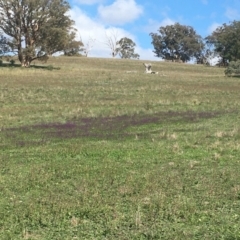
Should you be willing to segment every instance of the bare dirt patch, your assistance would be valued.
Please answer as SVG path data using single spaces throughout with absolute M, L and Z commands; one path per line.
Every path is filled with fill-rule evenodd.
M 134 134 L 128 131 L 129 127 L 134 127 L 152 124 L 159 124 L 181 122 L 190 123 L 199 121 L 205 119 L 214 118 L 227 113 L 228 112 L 199 112 L 187 111 L 185 112 L 170 111 L 166 112 L 159 112 L 155 114 L 147 115 L 136 115 L 130 116 L 126 115 L 113 117 L 107 117 L 87 118 L 73 119 L 64 123 L 43 123 L 21 127 L 2 129 L 2 133 L 9 139 L 16 142 L 17 145 L 23 146 L 44 143 L 52 139 L 62 139 L 85 138 L 90 138 L 98 140 L 105 139 L 109 139 L 116 140 L 134 137 Z

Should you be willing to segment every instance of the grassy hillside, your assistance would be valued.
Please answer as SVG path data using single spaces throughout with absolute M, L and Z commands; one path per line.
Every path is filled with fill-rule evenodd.
M 0 67 L 0 239 L 42 239 L 46 240 L 65 239 L 208 239 L 240 239 L 239 223 L 240 219 L 240 123 L 240 78 L 225 78 L 223 68 L 217 68 L 175 63 L 152 62 L 154 71 L 159 71 L 159 75 L 144 74 L 143 61 L 133 60 L 58 57 L 50 59 L 41 69 L 36 61 L 35 67 L 27 69 L 16 67 Z

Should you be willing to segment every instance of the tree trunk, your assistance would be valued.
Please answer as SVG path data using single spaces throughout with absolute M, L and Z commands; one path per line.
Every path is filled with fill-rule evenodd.
M 18 58 L 20 62 L 22 67 L 29 67 L 32 60 L 32 58 L 27 56 L 23 56 L 25 55 L 20 51 L 18 53 Z
M 24 67 L 24 63 L 23 65 L 24 61 L 24 56 L 23 56 L 21 43 L 19 43 L 18 46 L 18 58 L 20 62 L 22 67 Z

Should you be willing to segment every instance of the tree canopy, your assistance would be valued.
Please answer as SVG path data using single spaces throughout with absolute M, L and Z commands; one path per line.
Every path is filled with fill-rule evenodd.
M 72 27 L 73 21 L 66 14 L 70 7 L 69 3 L 64 0 L 0 0 L 0 29 L 11 39 L 8 43 L 12 50 L 18 54 L 18 58 L 22 65 L 23 66 L 29 66 L 31 62 L 36 59 L 42 59 L 48 55 L 50 55 L 59 51 L 63 51 L 67 44 L 72 41 L 75 37 L 74 31 Z
M 222 64 L 226 64 L 230 61 L 235 61 L 239 59 L 240 59 L 240 21 L 234 21 L 228 25 L 224 24 L 216 29 L 211 35 L 206 38 L 207 44 L 212 45 L 214 48 L 214 52 L 219 56 L 220 56 L 222 60 Z
M 136 44 L 130 38 L 124 37 L 125 38 L 121 38 L 117 43 L 118 46 L 117 51 L 120 57 L 123 58 L 127 59 L 134 58 L 139 59 L 140 55 L 136 53 L 135 52 L 135 48 Z
M 154 52 L 158 58 L 160 57 L 166 60 L 179 61 L 187 62 L 193 57 L 199 56 L 204 48 L 204 44 L 202 39 L 191 26 L 180 25 L 178 22 L 173 25 L 169 25 L 165 27 L 161 27 L 158 31 L 160 33 L 149 33 L 152 38 L 152 43 L 154 47 Z
M 240 74 L 240 60 L 236 60 L 238 61 L 231 61 L 225 70 L 225 75 L 230 76 L 238 76 L 239 78 Z
M 74 56 L 81 55 L 81 52 L 85 51 L 84 50 L 84 43 L 83 45 L 82 41 L 78 41 L 70 39 L 69 43 L 65 46 L 64 51 L 64 55 L 67 56 Z
M 0 33 L 0 57 L 7 53 L 9 53 L 11 50 L 8 45 L 8 40 L 6 36 L 5 37 L 1 31 Z

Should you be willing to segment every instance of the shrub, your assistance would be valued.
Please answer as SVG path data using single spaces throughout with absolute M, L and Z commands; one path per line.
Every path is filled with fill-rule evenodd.
M 15 60 L 12 59 L 9 61 L 12 66 L 15 64 Z
M 47 68 L 47 70 L 51 70 L 50 71 L 54 69 L 55 68 L 51 65 L 48 65 Z
M 236 60 L 238 61 L 231 61 L 225 71 L 225 75 L 230 76 L 234 75 L 236 76 L 240 76 L 240 60 Z
M 3 60 L 1 58 L 0 60 L 0 66 L 4 65 L 3 64 Z

